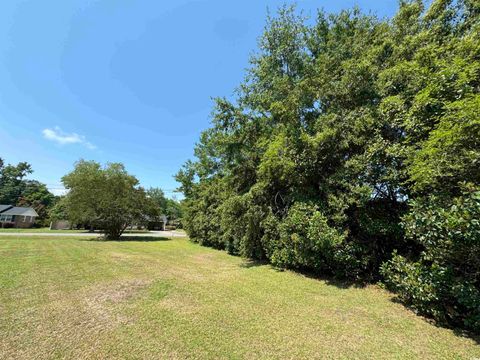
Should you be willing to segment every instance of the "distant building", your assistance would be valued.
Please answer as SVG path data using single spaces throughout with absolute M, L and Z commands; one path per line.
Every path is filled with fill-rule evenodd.
M 160 215 L 160 216 L 154 219 L 152 218 L 147 218 L 147 226 L 146 226 L 148 230 L 160 230 L 164 231 L 167 223 L 167 217 L 164 215 Z
M 67 230 L 72 228 L 72 227 L 71 223 L 67 220 L 55 220 L 50 223 L 50 230 Z
M 35 222 L 36 217 L 38 217 L 37 212 L 33 208 L 29 207 L 17 207 L 10 205 L 4 205 L 0 204 L 0 227 L 28 228 L 33 226 Z

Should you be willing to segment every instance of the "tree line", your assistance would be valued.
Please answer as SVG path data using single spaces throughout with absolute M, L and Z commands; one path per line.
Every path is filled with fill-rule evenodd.
M 64 176 L 62 182 L 68 192 L 64 196 L 55 196 L 49 191 L 46 185 L 36 180 L 32 180 L 25 178 L 33 172 L 31 165 L 25 162 L 21 162 L 16 165 L 6 164 L 0 157 L 0 204 L 30 207 L 34 208 L 39 215 L 35 222 L 37 226 L 49 226 L 51 221 L 62 220 L 68 220 L 72 227 L 96 228 L 103 231 L 107 239 L 118 239 L 127 227 L 134 225 L 146 227 L 151 223 L 163 221 L 163 214 L 175 226 L 181 225 L 182 210 L 179 201 L 167 198 L 161 188 L 153 188 L 145 189 L 141 187 L 137 178 L 127 172 L 123 164 L 117 163 L 110 163 L 104 166 L 94 161 L 81 160 L 76 163 L 74 170 Z
M 480 2 L 473 0 L 435 0 L 428 6 L 421 0 L 402 1 L 395 16 L 384 20 L 355 8 L 331 15 L 319 10 L 314 18 L 308 19 L 293 7 L 281 7 L 276 15 L 268 16 L 264 32 L 234 99 L 217 98 L 212 112 L 211 127 L 203 132 L 195 149 L 195 159 L 186 163 L 176 176 L 184 196 L 184 225 L 193 241 L 253 259 L 267 260 L 277 267 L 297 269 L 364 282 L 381 281 L 417 312 L 433 317 L 438 322 L 480 332 Z
M 25 178 L 33 172 L 31 165 L 25 162 L 21 162 L 15 165 L 10 164 L 6 164 L 2 158 L 0 158 L 0 204 L 29 207 L 33 207 L 38 214 L 37 221 L 39 225 L 46 226 L 49 218 L 49 211 L 55 204 L 58 198 L 53 195 L 48 189 L 46 185 L 35 180 Z

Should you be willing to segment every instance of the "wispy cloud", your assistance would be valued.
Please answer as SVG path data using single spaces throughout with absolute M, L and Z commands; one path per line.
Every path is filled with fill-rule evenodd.
M 96 146 L 91 143 L 87 141 L 85 137 L 76 133 L 64 133 L 60 127 L 57 126 L 52 129 L 47 128 L 42 131 L 43 136 L 48 140 L 53 141 L 61 145 L 74 144 L 81 144 L 91 150 L 96 149 Z
M 68 191 L 64 188 L 49 188 L 49 190 L 53 195 L 57 196 L 61 196 L 66 195 Z

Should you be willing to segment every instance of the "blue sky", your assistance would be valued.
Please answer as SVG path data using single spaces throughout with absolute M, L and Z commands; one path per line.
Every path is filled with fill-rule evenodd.
M 162 187 L 170 197 L 177 185 L 173 177 L 181 165 L 192 156 L 193 148 L 201 131 L 208 127 L 213 96 L 230 96 L 242 79 L 249 58 L 263 29 L 267 8 L 274 10 L 286 1 L 264 0 L 228 1 L 80 0 L 3 0 L 0 15 L 0 156 L 8 163 L 29 162 L 35 171 L 31 177 L 46 183 L 53 192 L 61 188 L 60 178 L 73 168 L 74 162 L 81 158 L 104 162 L 124 162 L 128 171 L 138 177 L 143 186 Z M 333 1 L 312 1 L 297 1 L 298 7 L 311 15 L 319 7 L 332 12 L 357 5 L 382 17 L 394 15 L 398 0 L 345 0 Z

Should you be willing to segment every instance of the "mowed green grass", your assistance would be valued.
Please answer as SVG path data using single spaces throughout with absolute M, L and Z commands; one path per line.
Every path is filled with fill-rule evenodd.
M 75 233 L 87 233 L 90 231 L 82 229 L 76 230 L 78 229 L 56 230 L 50 230 L 50 228 L 44 228 L 0 228 L 0 236 L 2 232 L 3 233 L 64 233 L 68 234 Z M 148 232 L 148 230 L 126 230 L 125 233 L 144 233 Z M 97 233 L 99 232 L 98 230 Z
M 48 228 L 0 228 L 0 233 L 4 232 L 13 233 L 11 232 L 20 233 L 71 233 L 77 233 L 88 232 L 85 230 L 51 230 Z
M 375 286 L 363 288 L 343 287 L 288 271 L 280 272 L 267 265 L 258 266 L 222 252 L 198 246 L 185 239 L 150 241 L 134 241 L 112 242 L 74 238 L 22 237 L 0 237 L 0 359 L 96 358 L 128 358 L 197 359 L 226 358 L 310 359 L 340 358 L 469 359 L 480 358 L 480 346 L 474 340 L 456 335 L 450 330 L 434 326 L 391 300 L 391 294 Z

